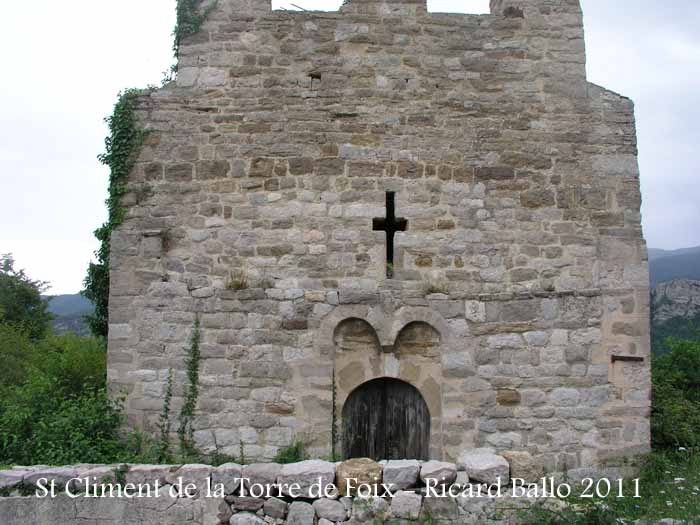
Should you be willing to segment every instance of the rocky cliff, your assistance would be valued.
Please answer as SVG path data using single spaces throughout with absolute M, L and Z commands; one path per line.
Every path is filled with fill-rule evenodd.
M 653 321 L 656 324 L 660 324 L 676 317 L 681 317 L 690 319 L 700 315 L 700 281 L 692 280 L 683 280 L 679 279 L 657 285 L 653 293 L 653 311 L 652 309 Z

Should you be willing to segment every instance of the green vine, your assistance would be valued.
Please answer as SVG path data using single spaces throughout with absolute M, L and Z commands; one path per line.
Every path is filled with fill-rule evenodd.
M 218 5 L 218 0 L 215 0 L 208 4 L 204 9 L 200 9 L 201 0 L 177 0 L 176 15 L 176 25 L 173 32 L 174 40 L 173 49 L 175 60 L 179 59 L 181 45 L 183 40 L 187 37 L 198 33 L 210 13 Z M 173 67 L 173 71 L 177 71 L 177 62 Z
M 170 419 L 170 414 L 173 386 L 173 371 L 171 367 L 168 372 L 162 411 L 159 418 L 158 426 L 159 432 L 159 437 L 157 445 L 157 454 L 159 463 L 165 463 L 169 462 L 170 455 L 169 438 L 171 428 Z
M 106 201 L 108 212 L 107 221 L 93 233 L 100 242 L 100 248 L 94 253 L 98 262 L 90 263 L 84 283 L 85 289 L 82 294 L 95 304 L 95 312 L 86 318 L 93 335 L 106 337 L 108 330 L 109 266 L 111 235 L 114 229 L 124 221 L 125 211 L 121 203 L 121 198 L 127 191 L 126 184 L 130 173 L 135 163 L 139 151 L 148 132 L 139 128 L 135 112 L 137 104 L 137 98 L 151 90 L 130 89 L 120 93 L 112 115 L 105 119 L 109 129 L 109 134 L 105 141 L 105 153 L 98 156 L 99 161 L 110 168 L 108 197 Z
M 180 449 L 183 460 L 197 456 L 197 452 L 194 441 L 194 435 L 193 420 L 199 392 L 198 386 L 199 378 L 199 369 L 201 357 L 200 349 L 201 335 L 199 317 L 196 317 L 186 360 L 187 385 L 185 385 L 184 402 L 180 413 L 178 435 L 180 445 Z

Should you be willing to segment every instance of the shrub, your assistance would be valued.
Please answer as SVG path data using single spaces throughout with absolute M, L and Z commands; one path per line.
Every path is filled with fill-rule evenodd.
M 24 369 L 23 375 L 14 372 L 14 380 L 6 382 L 0 405 L 0 463 L 43 464 L 62 464 L 78 462 L 108 462 L 126 460 L 132 454 L 118 436 L 122 420 L 122 411 L 119 403 L 109 399 L 105 390 L 106 356 L 103 344 L 95 339 L 81 338 L 74 335 L 52 336 L 32 344 L 21 331 L 13 333 L 8 329 L 1 329 L 0 342 L 6 345 L 15 339 L 23 344 L 23 354 L 15 357 Z
M 303 442 L 299 441 L 295 441 L 292 445 L 279 450 L 274 460 L 275 463 L 284 464 L 294 463 L 304 461 L 306 458 L 305 446 Z
M 652 414 L 652 440 L 655 447 L 700 447 L 700 342 L 670 339 L 666 341 L 670 351 L 666 354 L 654 359 L 652 366 L 653 393 Z
M 4 397 L 4 392 L 9 388 L 21 384 L 27 379 L 28 367 L 28 363 L 33 354 L 34 346 L 25 330 L 9 324 L 0 324 L 0 361 L 3 365 L 3 372 L 0 376 L 0 397 Z
M 8 463 L 33 464 L 64 464 L 81 462 L 98 463 L 119 460 L 125 449 L 118 436 L 118 431 L 122 421 L 121 407 L 107 396 L 104 389 L 90 390 L 82 394 L 63 397 L 55 379 L 46 377 L 36 377 L 19 387 L 15 387 L 3 401 L 0 410 L 0 461 Z

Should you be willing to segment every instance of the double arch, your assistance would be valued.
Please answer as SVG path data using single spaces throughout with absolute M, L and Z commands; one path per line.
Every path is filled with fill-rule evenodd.
M 336 391 L 336 413 L 342 416 L 351 394 L 364 385 L 377 380 L 392 380 L 406 383 L 415 388 L 426 405 L 429 416 L 428 425 L 430 446 L 428 456 L 434 459 L 441 459 L 443 454 L 442 433 L 442 373 L 441 358 L 444 350 L 452 340 L 445 320 L 433 311 L 425 308 L 403 308 L 388 319 L 368 307 L 353 305 L 338 308 L 321 326 L 321 337 L 317 340 L 331 342 L 319 350 L 333 359 Z

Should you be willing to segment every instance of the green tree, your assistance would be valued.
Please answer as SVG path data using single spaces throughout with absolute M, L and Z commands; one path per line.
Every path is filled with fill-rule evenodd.
M 11 254 L 3 254 L 0 258 L 0 323 L 12 325 L 26 332 L 31 339 L 38 340 L 46 334 L 53 316 L 48 311 L 48 302 L 41 297 L 41 293 L 46 289 L 47 283 L 29 278 L 23 270 L 16 270 L 14 266 L 15 262 Z
M 655 358 L 652 363 L 653 394 L 652 413 L 652 439 L 655 447 L 700 447 L 700 342 L 669 338 L 666 342 L 669 352 L 660 357 Z

